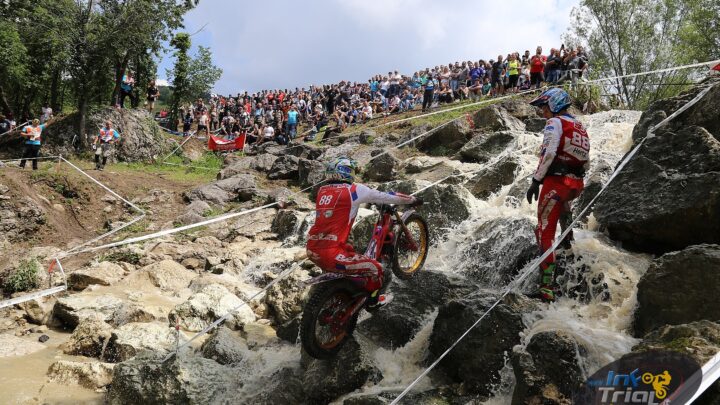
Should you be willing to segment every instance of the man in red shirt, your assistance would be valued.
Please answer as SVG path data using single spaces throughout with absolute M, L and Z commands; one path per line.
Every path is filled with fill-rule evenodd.
M 392 301 L 392 294 L 378 294 L 383 282 L 383 267 L 378 261 L 355 252 L 353 247 L 347 241 L 360 205 L 364 203 L 407 205 L 421 203 L 418 198 L 395 193 L 385 193 L 354 182 L 357 165 L 354 160 L 344 157 L 336 159 L 327 166 L 326 175 L 329 183 L 319 189 L 316 201 L 316 220 L 310 230 L 306 249 L 309 259 L 324 271 L 363 276 L 363 286 L 369 294 L 368 307 L 373 309 L 384 306 Z
M 546 57 L 542 53 L 542 47 L 538 46 L 536 50 L 536 54 L 530 58 L 530 71 L 531 87 L 539 88 L 544 80 L 544 76 L 543 72 L 545 67 Z
M 529 203 L 539 198 L 538 211 L 538 225 L 536 231 L 537 241 L 543 253 L 553 245 L 558 221 L 564 229 L 571 221 L 570 202 L 580 194 L 584 187 L 583 179 L 585 172 L 589 167 L 589 157 L 590 145 L 588 135 L 582 124 L 566 111 L 571 104 L 570 96 L 564 91 L 558 88 L 553 88 L 544 92 L 529 104 L 542 108 L 543 115 L 547 120 L 545 128 L 539 164 L 532 178 L 532 184 L 526 195 Z M 555 297 L 554 285 L 555 257 L 553 252 L 540 264 L 541 278 L 539 297 L 545 301 L 553 301 Z M 573 234 L 569 234 L 564 243 L 568 246 Z M 542 183 L 542 192 L 539 191 Z

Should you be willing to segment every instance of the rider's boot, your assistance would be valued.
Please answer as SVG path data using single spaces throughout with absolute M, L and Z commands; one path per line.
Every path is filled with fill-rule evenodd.
M 542 271 L 541 282 L 538 294 L 542 301 L 547 302 L 554 302 L 556 297 L 554 283 L 555 263 L 547 265 Z
M 372 310 L 376 310 L 382 308 L 390 303 L 393 299 L 393 295 L 389 293 L 381 294 L 379 289 L 371 293 L 368 299 L 367 309 Z

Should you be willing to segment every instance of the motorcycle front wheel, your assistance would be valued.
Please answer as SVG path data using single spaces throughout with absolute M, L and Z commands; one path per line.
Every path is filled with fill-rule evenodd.
M 395 275 L 401 279 L 407 280 L 411 278 L 422 268 L 427 257 L 429 245 L 429 231 L 427 223 L 423 217 L 416 213 L 412 213 L 404 223 L 412 236 L 414 247 L 401 229 L 394 247 L 392 266 L 392 270 Z

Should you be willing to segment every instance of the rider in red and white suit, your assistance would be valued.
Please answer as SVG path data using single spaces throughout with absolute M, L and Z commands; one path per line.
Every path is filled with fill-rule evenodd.
M 316 221 L 309 231 L 307 250 L 309 259 L 324 271 L 364 276 L 364 288 L 370 295 L 369 306 L 381 306 L 391 302 L 390 294 L 377 294 L 382 286 L 383 274 L 382 265 L 377 261 L 354 251 L 353 246 L 346 243 L 359 208 L 362 203 L 389 204 L 413 204 L 418 200 L 414 197 L 400 194 L 382 192 L 354 182 L 356 164 L 352 159 L 338 158 L 328 166 L 327 175 L 331 184 L 320 187 L 316 200 Z
M 538 215 L 538 223 L 536 235 L 541 251 L 545 252 L 553 245 L 558 221 L 562 227 L 568 225 L 571 214 L 570 202 L 581 194 L 584 187 L 583 179 L 585 172 L 589 167 L 589 155 L 590 147 L 589 138 L 583 125 L 566 111 L 571 104 L 570 96 L 561 89 L 554 88 L 546 91 L 530 104 L 543 108 L 543 116 L 548 119 L 546 123 L 539 164 L 532 178 L 532 185 L 527 193 L 528 203 L 539 196 Z M 543 300 L 552 301 L 555 297 L 553 287 L 555 267 L 555 256 L 553 252 L 540 264 L 541 280 L 539 294 Z M 538 191 L 542 183 L 542 192 Z M 568 234 L 568 242 L 572 236 Z

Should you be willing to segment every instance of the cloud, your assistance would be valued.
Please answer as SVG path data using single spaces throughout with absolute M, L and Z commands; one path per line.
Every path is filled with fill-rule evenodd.
M 215 63 L 223 69 L 223 76 L 216 86 L 216 90 L 223 94 L 264 89 L 306 87 L 311 84 L 335 83 L 341 80 L 364 81 L 373 75 L 394 70 L 410 73 L 423 68 L 461 60 L 489 59 L 513 51 L 533 50 L 537 44 L 547 48 L 559 45 L 570 20 L 570 12 L 578 0 L 542 0 L 466 1 L 396 0 L 383 2 L 363 0 L 337 0 L 302 2 L 279 0 L 259 2 L 239 2 L 232 0 L 200 1 L 200 5 L 186 16 L 187 31 L 193 32 L 208 23 L 203 32 L 193 37 L 194 45 L 211 46 Z

